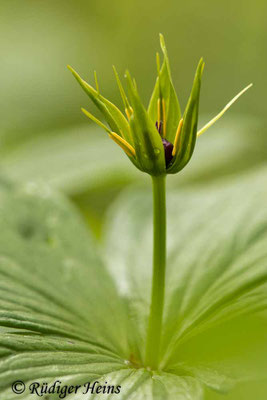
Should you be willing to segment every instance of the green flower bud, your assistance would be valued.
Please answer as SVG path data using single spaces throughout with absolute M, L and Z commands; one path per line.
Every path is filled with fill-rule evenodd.
M 102 123 L 86 110 L 82 110 L 87 116 L 107 131 L 109 135 L 124 151 L 134 165 L 142 171 L 154 176 L 158 175 L 173 174 L 182 170 L 192 157 L 197 137 L 203 133 L 219 119 L 225 112 L 251 85 L 242 90 L 234 99 L 229 102 L 221 112 L 197 132 L 201 81 L 204 65 L 203 58 L 198 64 L 190 96 L 182 118 L 179 103 L 172 81 L 168 56 L 163 36 L 160 34 L 160 43 L 164 58 L 161 67 L 158 53 L 157 62 L 158 75 L 148 109 L 145 108 L 140 98 L 135 81 L 131 77 L 129 71 L 125 73 L 128 91 L 128 98 L 114 66 L 114 71 L 123 102 L 125 114 L 107 99 L 100 94 L 97 78 L 95 73 L 96 90 L 86 82 L 70 66 L 69 68 L 79 83 L 102 114 L 108 126 Z

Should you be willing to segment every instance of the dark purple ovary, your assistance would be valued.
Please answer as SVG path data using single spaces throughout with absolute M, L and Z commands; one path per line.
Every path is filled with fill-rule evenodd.
M 172 152 L 173 150 L 173 144 L 167 141 L 166 139 L 162 138 L 163 147 L 164 147 L 165 156 L 165 160 L 166 168 L 169 166 L 173 158 Z
M 164 149 L 165 157 L 165 164 L 167 169 L 173 158 L 172 152 L 173 150 L 173 144 L 167 141 L 166 139 L 162 138 L 162 131 L 163 125 L 162 121 L 158 122 L 158 120 L 155 125 L 161 137 Z

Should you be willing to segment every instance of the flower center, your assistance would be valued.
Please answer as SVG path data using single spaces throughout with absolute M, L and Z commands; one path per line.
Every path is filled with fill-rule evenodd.
M 165 164 L 167 169 L 173 158 L 172 151 L 173 153 L 173 144 L 162 137 L 162 129 L 163 125 L 162 121 L 159 122 L 159 124 L 157 120 L 156 125 L 156 127 L 161 137 L 165 155 Z

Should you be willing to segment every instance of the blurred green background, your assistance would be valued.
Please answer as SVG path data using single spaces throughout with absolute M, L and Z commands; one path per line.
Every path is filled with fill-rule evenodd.
M 266 160 L 265 119 L 265 96 L 267 61 L 266 47 L 267 31 L 266 19 L 267 3 L 262 0 L 255 2 L 238 0 L 224 3 L 214 1 L 143 1 L 127 2 L 120 0 L 115 2 L 75 0 L 64 1 L 0 0 L 1 91 L 0 106 L 0 167 L 2 172 L 16 179 L 42 180 L 58 187 L 71 195 L 98 226 L 104 209 L 116 192 L 128 182 L 144 180 L 110 140 L 79 111 L 81 106 L 94 109 L 65 66 L 71 63 L 89 82 L 93 82 L 93 71 L 97 69 L 102 93 L 117 104 L 122 105 L 112 70 L 113 63 L 122 75 L 127 67 L 136 78 L 144 101 L 148 103 L 156 75 L 155 54 L 159 49 L 159 31 L 165 35 L 172 67 L 173 80 L 183 108 L 186 104 L 198 60 L 203 55 L 206 64 L 202 88 L 200 112 L 203 123 L 211 116 L 216 114 L 238 91 L 252 81 L 254 86 L 205 137 L 200 138 L 193 162 L 179 178 L 172 178 L 171 184 L 214 179 L 256 166 Z
M 0 26 L 1 64 L 1 142 L 4 146 L 30 135 L 84 123 L 86 119 L 79 113 L 79 106 L 86 104 L 87 99 L 75 83 L 66 68 L 67 63 L 73 65 L 88 79 L 92 79 L 94 68 L 98 71 L 102 91 L 112 100 L 120 102 L 111 67 L 114 63 L 121 73 L 128 67 L 136 78 L 144 99 L 148 101 L 155 78 L 155 53 L 159 48 L 158 33 L 162 32 L 165 36 L 170 55 L 174 83 L 180 95 L 181 104 L 184 105 L 189 92 L 195 68 L 200 56 L 204 57 L 206 64 L 202 90 L 201 113 L 214 113 L 236 93 L 252 80 L 255 88 L 236 105 L 234 111 L 261 117 L 265 116 L 265 96 L 267 61 L 266 48 L 267 28 L 266 24 L 267 4 L 262 0 L 256 2 L 237 0 L 225 3 L 210 0 L 181 2 L 177 1 L 141 1 L 129 2 L 118 0 L 116 2 L 72 0 L 67 1 L 1 0 Z
M 169 186 L 223 183 L 224 179 L 238 179 L 239 174 L 243 174 L 264 164 L 267 158 L 266 115 L 267 26 L 266 22 L 267 2 L 263 0 L 238 0 L 221 2 L 212 0 L 194 1 L 130 1 L 64 0 L 0 0 L 0 47 L 1 51 L 0 144 L 0 172 L 18 180 L 44 181 L 64 191 L 80 208 L 96 235 L 100 238 L 103 217 L 109 204 L 127 184 L 149 185 L 149 179 L 136 171 L 116 145 L 112 142 L 79 111 L 81 106 L 95 110 L 65 66 L 70 63 L 88 82 L 93 82 L 93 72 L 97 69 L 101 93 L 118 104 L 122 105 L 111 68 L 114 63 L 122 76 L 127 67 L 136 79 L 144 101 L 148 103 L 156 75 L 155 54 L 159 49 L 159 31 L 164 34 L 170 57 L 173 79 L 183 109 L 186 104 L 198 60 L 202 55 L 206 63 L 202 87 L 200 111 L 200 125 L 217 112 L 239 91 L 252 81 L 255 85 L 225 116 L 221 121 L 198 141 L 193 160 L 183 173 L 169 179 Z M 259 390 L 257 399 L 261 400 L 267 388 L 257 383 L 251 390 Z M 246 387 L 230 398 L 241 399 L 250 389 Z

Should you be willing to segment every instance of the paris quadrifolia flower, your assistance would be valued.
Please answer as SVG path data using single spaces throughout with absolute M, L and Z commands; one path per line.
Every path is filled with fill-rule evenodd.
M 114 66 L 114 71 L 124 106 L 124 112 L 100 94 L 96 73 L 95 78 L 96 89 L 83 80 L 76 71 L 69 67 L 74 76 L 104 117 L 106 124 L 103 123 L 86 110 L 82 109 L 85 115 L 102 127 L 108 134 L 123 150 L 137 168 L 153 176 L 177 173 L 184 168 L 192 156 L 197 138 L 216 122 L 242 94 L 252 86 L 251 84 L 244 89 L 229 102 L 220 113 L 199 130 L 197 130 L 201 81 L 204 65 L 203 59 L 200 60 L 196 71 L 192 89 L 183 116 L 181 112 L 179 102 L 172 81 L 168 56 L 163 36 L 160 34 L 160 42 L 163 55 L 163 62 L 160 66 L 160 57 L 157 52 L 157 78 L 148 108 L 146 109 L 140 98 L 135 80 L 131 76 L 127 70 L 125 74 L 127 89 L 127 95 Z

